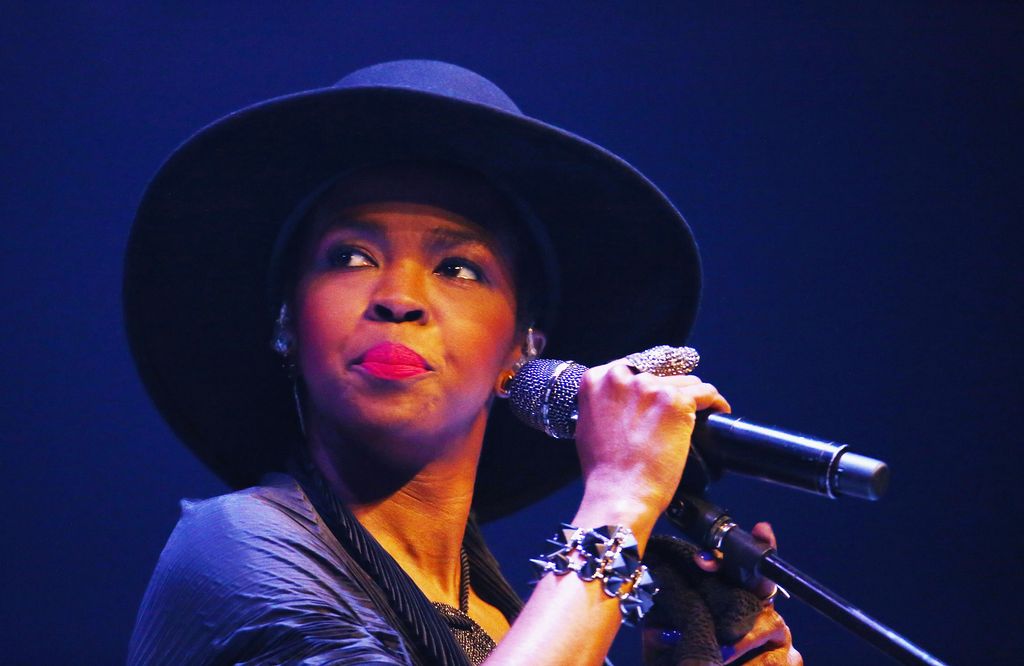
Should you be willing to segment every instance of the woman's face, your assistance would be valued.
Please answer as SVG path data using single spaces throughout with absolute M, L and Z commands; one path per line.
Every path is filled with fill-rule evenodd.
M 520 342 L 516 325 L 516 300 L 510 258 L 481 226 L 441 207 L 398 201 L 345 205 L 329 196 L 313 211 L 312 230 L 304 245 L 295 298 L 298 363 L 309 393 L 309 407 L 315 418 L 358 438 L 420 444 L 391 454 L 419 459 L 435 455 L 434 450 L 477 428 L 481 433 L 497 377 L 520 357 Z

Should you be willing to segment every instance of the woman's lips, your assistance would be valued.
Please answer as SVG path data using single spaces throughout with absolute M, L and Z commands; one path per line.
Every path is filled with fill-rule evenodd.
M 361 357 L 357 359 L 354 365 L 376 377 L 384 379 L 403 379 L 428 372 L 430 368 L 426 361 L 418 354 L 404 345 L 393 343 L 380 343 L 367 350 Z

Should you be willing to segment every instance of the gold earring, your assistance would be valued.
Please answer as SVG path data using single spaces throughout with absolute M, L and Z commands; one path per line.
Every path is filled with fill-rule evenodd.
M 498 398 L 507 399 L 510 395 L 509 390 L 510 384 L 515 376 L 515 372 L 511 370 L 506 370 L 500 374 L 497 380 L 495 388 L 495 393 Z

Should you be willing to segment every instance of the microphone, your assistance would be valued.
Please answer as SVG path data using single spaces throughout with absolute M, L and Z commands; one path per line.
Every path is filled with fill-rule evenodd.
M 872 500 L 878 500 L 888 488 L 889 470 L 884 462 L 848 451 L 848 446 L 749 422 L 731 415 L 700 412 L 692 439 L 693 446 L 717 477 L 727 470 L 833 498 L 844 496 Z M 578 415 L 577 396 L 581 377 L 588 367 L 572 362 L 538 358 L 524 364 L 507 386 L 511 410 L 526 424 L 559 439 L 573 439 Z M 685 374 L 697 363 L 693 359 L 685 370 L 669 373 L 641 368 L 654 374 Z M 626 357 L 631 361 L 666 347 Z

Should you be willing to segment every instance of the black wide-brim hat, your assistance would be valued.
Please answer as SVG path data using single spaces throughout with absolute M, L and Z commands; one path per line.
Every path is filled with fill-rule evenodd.
M 523 114 L 504 92 L 483 77 L 454 65 L 432 61 L 396 61 L 361 69 L 332 86 L 269 99 L 228 115 L 197 132 L 174 151 L 149 184 L 138 209 L 127 248 L 123 290 L 128 339 L 142 379 L 165 420 L 198 457 L 233 488 L 253 485 L 267 471 L 282 469 L 299 432 L 289 382 L 270 346 L 276 304 L 268 295 L 268 272 L 279 233 L 298 205 L 341 173 L 363 165 L 402 160 L 446 162 L 474 169 L 511 194 L 545 227 L 557 268 L 560 296 L 554 315 L 538 323 L 549 335 L 545 356 L 594 365 L 658 344 L 681 344 L 687 336 L 696 313 L 700 289 L 700 260 L 689 226 L 665 196 L 636 169 L 612 153 L 576 135 Z M 476 514 L 484 520 L 507 514 L 552 492 L 580 473 L 574 446 L 520 425 L 499 400 L 489 421 L 474 499 Z

